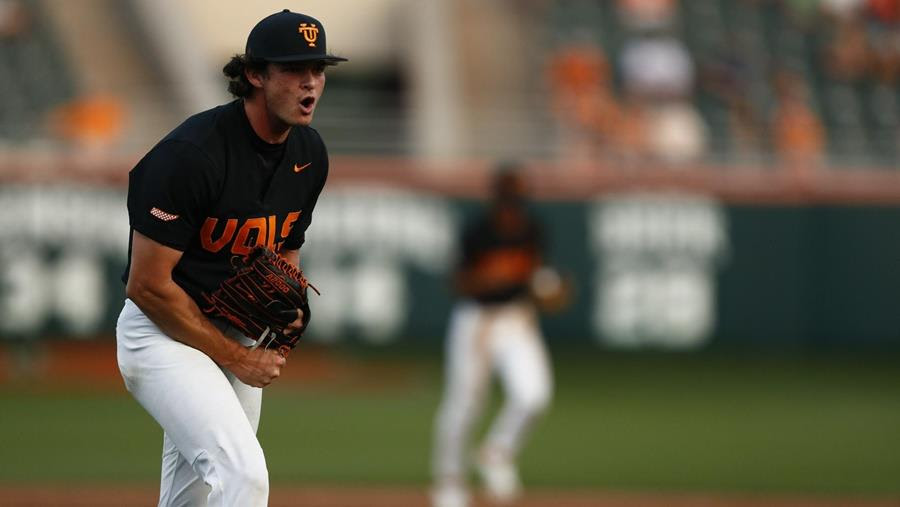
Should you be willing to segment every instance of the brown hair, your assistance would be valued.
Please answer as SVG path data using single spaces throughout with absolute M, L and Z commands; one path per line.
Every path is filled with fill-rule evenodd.
M 261 59 L 249 57 L 242 54 L 240 55 L 234 55 L 226 65 L 222 69 L 223 73 L 228 79 L 228 91 L 233 95 L 240 98 L 245 98 L 250 96 L 253 90 L 253 85 L 247 80 L 246 73 L 247 70 L 264 72 L 267 66 L 267 62 Z

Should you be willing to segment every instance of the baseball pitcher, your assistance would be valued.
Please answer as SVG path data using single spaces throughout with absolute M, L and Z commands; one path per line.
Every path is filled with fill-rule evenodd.
M 260 415 L 262 388 L 276 379 L 310 318 L 306 280 L 299 268 L 299 251 L 328 172 L 328 153 L 318 133 L 309 126 L 324 89 L 326 68 L 346 59 L 327 54 L 323 23 L 309 16 L 285 10 L 262 19 L 249 33 L 244 54 L 235 56 L 223 69 L 235 101 L 191 116 L 153 147 L 130 172 L 127 204 L 131 229 L 128 266 L 123 276 L 127 298 L 117 323 L 117 359 L 126 387 L 164 429 L 159 506 L 267 506 L 269 473 L 256 433 Z

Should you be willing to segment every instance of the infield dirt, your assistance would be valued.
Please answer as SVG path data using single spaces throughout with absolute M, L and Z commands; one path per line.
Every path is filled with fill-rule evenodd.
M 515 507 L 764 507 L 900 507 L 900 500 L 848 498 L 825 498 L 790 496 L 752 496 L 688 493 L 581 492 L 565 492 L 533 491 L 512 506 Z M 85 488 L 36 486 L 30 487 L 14 486 L 0 487 L 0 504 L 6 507 L 124 507 L 156 505 L 157 491 L 149 487 L 96 486 Z M 413 488 L 277 487 L 272 492 L 269 506 L 277 507 L 428 507 L 428 500 L 426 491 Z M 490 507 L 494 505 L 478 497 L 474 507 Z

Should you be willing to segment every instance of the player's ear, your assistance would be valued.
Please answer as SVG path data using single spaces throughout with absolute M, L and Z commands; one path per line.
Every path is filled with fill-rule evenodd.
M 268 66 L 262 69 L 249 67 L 244 70 L 247 81 L 255 88 L 261 88 L 263 85 L 263 80 L 267 76 Z

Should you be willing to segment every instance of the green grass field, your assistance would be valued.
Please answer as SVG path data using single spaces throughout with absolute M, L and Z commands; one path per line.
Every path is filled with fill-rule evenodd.
M 678 491 L 789 492 L 831 495 L 900 495 L 900 371 L 896 357 L 743 358 L 733 355 L 624 355 L 593 352 L 586 354 L 555 354 L 556 388 L 553 407 L 538 426 L 522 458 L 522 475 L 529 485 L 545 488 Z M 331 484 L 427 484 L 431 428 L 440 393 L 440 365 L 434 358 L 399 361 L 381 353 L 352 357 L 357 364 L 389 364 L 371 371 L 394 371 L 403 364 L 408 371 L 389 380 L 374 378 L 369 382 L 286 383 L 267 388 L 260 434 L 274 483 Z M 16 383 L 0 385 L 0 482 L 153 483 L 157 480 L 161 430 L 125 392 L 116 389 L 96 390 Z

